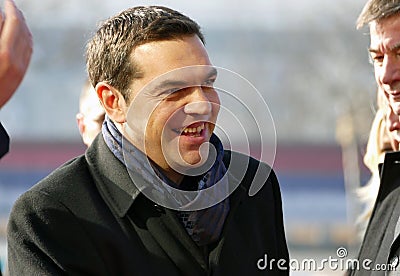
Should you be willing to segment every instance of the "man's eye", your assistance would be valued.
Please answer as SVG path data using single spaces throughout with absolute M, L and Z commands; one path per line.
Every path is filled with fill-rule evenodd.
M 176 92 L 177 92 L 183 88 L 171 88 L 166 90 L 162 93 L 167 95 L 169 94 L 172 94 Z
M 384 58 L 384 56 L 382 55 L 371 55 L 371 59 L 372 63 L 382 63 Z
M 214 84 L 216 80 L 214 79 L 210 79 L 206 81 L 202 84 L 202 86 L 209 87 L 213 87 Z

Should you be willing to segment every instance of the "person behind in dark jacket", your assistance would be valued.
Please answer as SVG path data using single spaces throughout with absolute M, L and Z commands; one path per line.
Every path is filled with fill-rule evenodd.
M 26 23 L 22 12 L 18 9 L 13 0 L 4 0 L 4 14 L 0 7 L 0 83 L 1 87 L 0 92 L 0 109 L 5 105 L 16 91 L 22 81 L 30 62 L 33 46 L 32 36 L 28 26 Z M 10 137 L 1 123 L 0 122 L 0 159 L 9 152 Z M 2 270 L 3 268 L 0 262 L 0 276 L 2 275 Z
M 361 240 L 363 237 L 369 220 L 371 216 L 375 201 L 378 193 L 380 182 L 379 168 L 378 165 L 383 162 L 386 153 L 395 150 L 392 146 L 391 136 L 387 127 L 386 118 L 387 100 L 380 88 L 377 92 L 377 109 L 370 131 L 365 154 L 363 159 L 364 163 L 371 173 L 371 177 L 366 184 L 357 190 L 357 195 L 360 201 L 364 205 L 364 209 L 357 221 L 357 225 L 359 230 L 357 235 Z
M 400 117 L 395 114 L 391 106 L 386 101 L 386 105 L 382 110 L 384 113 L 384 119 L 392 152 L 386 152 L 383 163 L 379 165 L 380 176 L 379 191 L 362 245 L 359 254 L 359 263 L 358 268 L 353 271 L 354 275 L 369 275 L 369 273 L 376 273 L 372 275 L 387 275 L 383 273 L 389 272 L 389 275 L 398 275 L 394 273 L 399 271 L 398 261 L 400 248 L 397 241 L 400 233 L 399 214 L 400 208 L 398 196 L 400 191 L 399 184 L 398 164 L 400 159 L 399 145 L 400 143 Z M 368 265 L 361 265 L 364 263 Z
M 392 146 L 396 152 L 386 153 L 383 163 L 380 167 L 380 183 L 378 195 L 372 213 L 359 253 L 359 267 L 353 270 L 352 275 L 398 275 L 400 271 L 399 259 L 400 253 L 400 219 L 400 155 L 397 142 L 392 141 Z M 357 29 L 368 24 L 370 33 L 370 41 L 369 52 L 374 68 L 375 78 L 379 88 L 384 94 L 387 100 L 387 115 L 386 119 L 390 136 L 395 139 L 398 135 L 397 131 L 400 109 L 400 4 L 400 0 L 368 0 L 357 20 Z
M 101 134 L 97 136 L 84 155 L 77 157 L 56 170 L 20 197 L 13 206 L 7 230 L 9 268 L 11 275 L 269 275 L 289 275 L 289 259 L 284 230 L 279 183 L 272 169 L 267 165 L 248 156 L 224 149 L 220 140 L 213 132 L 220 107 L 219 95 L 213 85 L 217 77 L 217 70 L 211 63 L 204 45 L 204 38 L 197 23 L 177 11 L 160 6 L 130 8 L 106 20 L 99 28 L 87 45 L 87 67 L 90 80 L 106 112 Z M 258 181 L 259 192 L 249 196 L 250 188 Z
M 4 15 L 0 8 L 0 82 L 1 86 L 0 97 L 0 109 L 5 105 L 15 92 L 22 81 L 30 62 L 33 47 L 32 36 L 21 11 L 16 6 L 13 0 L 6 0 L 4 3 Z M 10 138 L 0 122 L 0 159 L 8 152 Z

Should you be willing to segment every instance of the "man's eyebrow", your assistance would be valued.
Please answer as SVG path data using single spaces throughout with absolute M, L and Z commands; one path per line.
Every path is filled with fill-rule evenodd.
M 382 52 L 380 50 L 372 48 L 368 48 L 369 53 L 377 53 Z
M 187 82 L 179 80 L 165 80 L 163 81 L 155 87 L 156 90 L 160 90 L 165 88 L 168 87 L 182 87 L 188 84 L 187 83 Z
M 400 43 L 396 44 L 390 48 L 389 49 L 390 52 L 396 52 L 400 50 Z M 381 53 L 381 51 L 377 49 L 371 48 L 370 48 L 367 50 L 371 53 Z
M 395 44 L 392 48 L 391 46 L 390 50 L 392 52 L 397 52 L 400 48 L 400 43 Z
M 191 86 L 190 82 L 187 82 L 183 80 L 174 80 L 168 79 L 163 81 L 154 87 L 153 91 L 163 91 L 164 89 L 173 88 L 183 88 Z M 207 74 L 205 78 L 207 80 L 218 75 L 218 72 L 216 68 L 214 67 L 213 66 Z M 164 92 L 160 92 L 161 95 Z

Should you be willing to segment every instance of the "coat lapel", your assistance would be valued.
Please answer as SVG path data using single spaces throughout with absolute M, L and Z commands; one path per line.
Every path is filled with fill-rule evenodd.
M 169 210 L 155 204 L 144 196 L 139 196 L 132 207 L 128 214 L 135 229 L 141 228 L 148 232 L 141 238 L 147 245 L 154 244 L 147 249 L 154 255 L 160 258 L 166 259 L 173 263 L 181 275 L 205 275 L 207 268 L 207 261 L 199 247 L 194 243 L 175 215 L 174 211 Z

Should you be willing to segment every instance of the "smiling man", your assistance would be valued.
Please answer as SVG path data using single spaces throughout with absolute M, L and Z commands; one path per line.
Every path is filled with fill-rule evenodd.
M 378 85 L 384 92 L 394 112 L 400 116 L 400 31 L 400 18 L 399 14 L 400 10 L 400 2 L 395 0 L 376 0 L 374 1 L 368 1 L 358 19 L 356 27 L 361 28 L 364 24 L 369 24 L 370 36 L 370 45 L 369 50 L 372 62 L 374 66 L 375 78 Z
M 374 207 L 361 247 L 359 255 L 360 263 L 368 263 L 367 267 L 363 266 L 352 272 L 352 275 L 399 275 L 400 267 L 399 263 L 400 251 L 400 156 L 398 141 L 400 106 L 400 0 L 369 0 L 364 7 L 357 21 L 358 29 L 368 23 L 370 34 L 370 43 L 369 50 L 374 69 L 375 77 L 380 93 L 384 93 L 387 101 L 386 123 L 390 141 L 394 152 L 386 153 L 384 161 L 380 166 L 380 183 L 379 190 Z
M 284 231 L 280 191 L 276 176 L 270 167 L 248 156 L 225 150 L 219 138 L 214 133 L 221 104 L 217 90 L 214 86 L 218 73 L 210 60 L 204 45 L 204 39 L 198 25 L 189 18 L 176 11 L 163 7 L 133 7 L 105 21 L 87 45 L 87 66 L 89 77 L 106 112 L 102 130 L 84 155 L 76 158 L 65 164 L 20 197 L 13 207 L 8 226 L 9 267 L 11 275 L 256 275 L 288 275 L 289 260 Z M 256 179 L 263 182 L 255 196 L 249 196 L 249 189 Z M 256 266 L 262 256 L 268 256 L 269 262 L 262 271 Z

